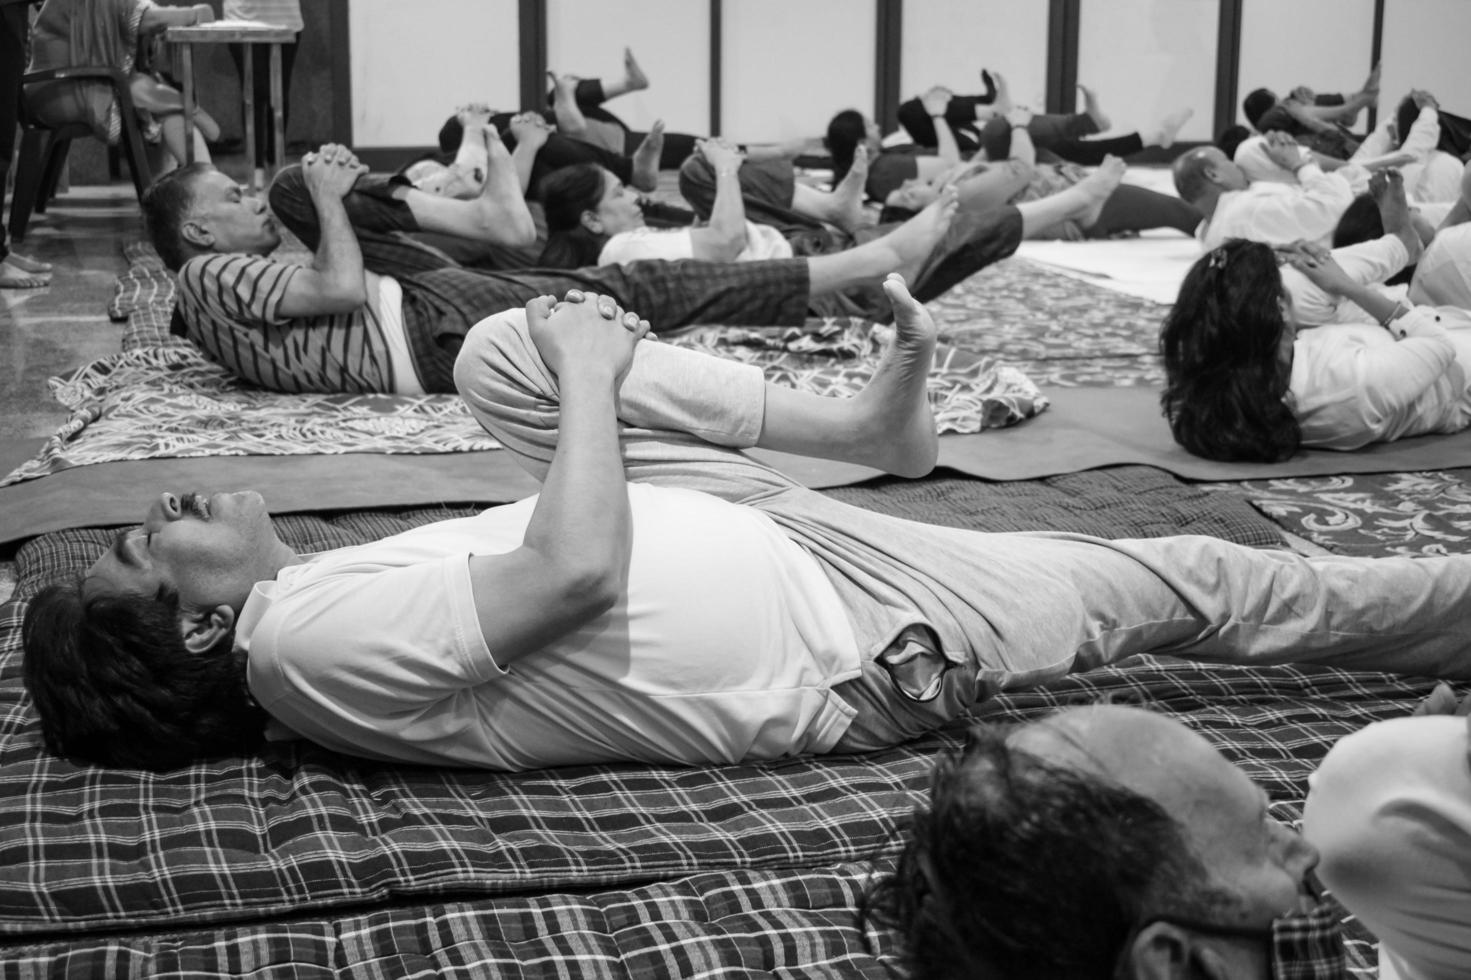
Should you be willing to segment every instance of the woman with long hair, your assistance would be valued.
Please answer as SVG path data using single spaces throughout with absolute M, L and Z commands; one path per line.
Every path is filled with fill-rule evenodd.
M 1452 306 L 1410 305 L 1383 292 L 1377 284 L 1419 257 L 1419 239 L 1410 223 L 1401 180 L 1387 174 L 1374 179 L 1387 233 L 1379 239 L 1331 251 L 1303 241 L 1283 248 L 1231 239 L 1199 259 L 1187 274 L 1176 303 L 1163 324 L 1159 343 L 1168 381 L 1161 401 L 1176 441 L 1195 455 L 1223 461 L 1281 461 L 1303 446 L 1347 450 L 1424 433 L 1459 431 L 1471 423 L 1471 401 L 1466 366 L 1471 364 L 1471 312 Z M 1471 239 L 1452 235 L 1443 247 L 1467 252 L 1455 260 L 1471 265 Z

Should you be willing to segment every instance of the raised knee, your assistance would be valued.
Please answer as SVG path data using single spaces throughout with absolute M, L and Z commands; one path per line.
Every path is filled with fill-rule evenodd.
M 474 325 L 466 335 L 454 367 L 455 388 L 461 396 L 469 399 L 473 392 L 484 391 L 493 380 L 515 373 L 514 365 L 535 354 L 535 349 L 526 330 L 524 313 L 514 310 L 509 310 L 483 319 Z

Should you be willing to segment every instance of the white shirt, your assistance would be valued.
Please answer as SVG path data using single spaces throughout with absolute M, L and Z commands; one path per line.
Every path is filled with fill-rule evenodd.
M 693 764 L 774 758 L 829 749 L 855 714 L 830 688 L 861 672 L 856 640 L 837 593 L 817 562 L 762 512 L 690 490 L 629 483 L 633 539 L 627 591 L 612 610 L 560 639 L 503 667 L 496 662 L 496 637 L 482 635 L 466 559 L 472 554 L 505 554 L 521 545 L 537 498 L 416 529 L 373 543 L 318 555 L 257 586 L 240 613 L 236 643 L 247 652 L 249 688 L 274 719 L 299 735 L 349 754 L 404 762 L 514 770 L 622 759 Z
M 692 228 L 661 229 L 643 227 L 613 235 L 601 250 L 598 265 L 622 264 L 634 261 L 653 259 L 669 261 L 694 258 Z M 739 262 L 791 258 L 793 254 L 790 244 L 777 228 L 746 221 L 746 246 L 734 259 Z
M 1392 332 L 1375 324 L 1329 324 L 1300 332 L 1295 339 L 1289 391 L 1305 445 L 1350 451 L 1372 443 L 1432 432 L 1452 433 L 1465 428 L 1470 420 L 1466 375 L 1457 347 L 1471 354 L 1471 314 L 1449 308 L 1416 307 L 1391 323 Z M 1458 337 L 1445 327 L 1452 324 Z
M 1253 183 L 1246 190 L 1223 193 L 1220 197 L 1213 215 L 1200 231 L 1204 249 L 1213 249 L 1229 239 L 1240 238 L 1275 245 L 1287 244 L 1300 239 L 1330 244 L 1332 231 L 1355 196 L 1348 180 L 1336 173 L 1325 173 L 1314 163 L 1308 163 L 1298 171 L 1299 185 L 1294 186 L 1273 182 Z

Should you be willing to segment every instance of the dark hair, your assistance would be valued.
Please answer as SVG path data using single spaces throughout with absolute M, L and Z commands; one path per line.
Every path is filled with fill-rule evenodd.
M 1406 96 L 1397 104 L 1395 121 L 1396 127 L 1396 149 L 1403 145 L 1418 118 L 1421 108 L 1416 105 L 1412 96 Z
M 1252 132 L 1248 127 L 1238 124 L 1234 124 L 1222 131 L 1216 140 L 1216 144 L 1228 158 L 1234 158 L 1234 154 L 1241 143 L 1252 136 Z
M 1259 128 L 1259 119 L 1277 104 L 1278 100 L 1276 96 L 1271 90 L 1264 88 L 1258 88 L 1249 93 L 1243 101 L 1243 112 L 1253 128 Z
M 191 248 L 183 241 L 182 228 L 194 201 L 193 180 L 214 168 L 209 163 L 195 162 L 169 172 L 155 180 L 145 192 L 141 204 L 148 235 L 167 268 L 176 272 L 191 255 Z
M 85 763 L 162 770 L 176 768 L 198 760 L 247 753 L 262 743 L 266 713 L 250 698 L 245 680 L 245 657 L 234 649 L 231 636 L 206 653 L 189 652 L 180 633 L 178 593 L 162 591 L 156 596 L 122 593 L 83 598 L 79 581 L 45 588 L 27 606 L 22 629 L 24 682 L 38 708 L 44 745 L 50 752 Z
M 1362 194 L 1356 196 L 1340 218 L 1334 229 L 1332 237 L 1332 245 L 1334 249 L 1377 239 L 1384 235 L 1384 227 L 1378 205 L 1370 195 Z
M 846 109 L 833 116 L 827 127 L 825 144 L 833 163 L 833 182 L 834 186 L 845 177 L 852 166 L 857 146 L 867 138 L 868 128 L 862 113 L 855 109 Z
M 596 211 L 606 191 L 606 169 L 596 163 L 583 163 L 560 168 L 546 175 L 539 183 L 539 194 L 546 218 L 548 239 L 539 261 L 542 267 L 571 268 L 597 265 L 599 256 L 609 236 L 594 232 L 584 226 L 580 218 L 585 211 Z
M 1193 454 L 1214 460 L 1275 462 L 1289 458 L 1301 444 L 1301 427 L 1285 399 L 1291 374 L 1280 361 L 1280 344 L 1287 326 L 1282 307 L 1283 288 L 1273 249 L 1265 244 L 1232 239 L 1198 259 L 1184 278 L 1178 298 L 1161 329 L 1160 348 L 1167 377 L 1161 402 L 1176 441 Z
M 1008 729 L 988 724 L 973 728 L 964 747 L 939 761 L 932 775 L 929 805 L 915 811 L 895 872 L 871 888 L 863 905 L 864 918 L 899 930 L 902 955 L 914 980 L 984 977 L 1026 977 L 1035 980 L 1108 980 L 1134 929 L 1159 914 L 1209 919 L 1234 900 L 1215 885 L 1189 846 L 1183 828 L 1152 800 L 1101 776 L 1050 762 L 1007 745 Z

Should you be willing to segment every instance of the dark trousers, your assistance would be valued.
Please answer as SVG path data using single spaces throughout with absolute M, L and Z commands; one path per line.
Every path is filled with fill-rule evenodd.
M 1471 161 L 1471 119 L 1437 109 L 1440 136 L 1436 149 L 1449 153 L 1464 161 Z M 1420 111 L 1411 98 L 1406 96 L 1397 107 L 1396 122 L 1399 140 L 1403 142 Z
M 576 100 L 579 109 L 586 118 L 613 124 L 622 129 L 625 135 L 623 150 L 625 155 L 632 155 L 648 134 L 644 132 L 633 130 L 617 116 L 603 107 L 606 98 L 600 79 L 584 79 L 579 82 L 576 89 Z M 659 164 L 659 169 L 675 169 L 694 152 L 698 137 L 691 134 L 665 131 Z M 548 92 L 548 105 L 555 105 L 555 92 Z
M 1108 154 L 1123 157 L 1143 150 L 1143 142 L 1138 133 L 1096 140 L 1082 138 L 1098 131 L 1096 123 L 1088 116 L 1082 113 L 1062 115 L 1043 114 L 1035 116 L 1027 128 L 1042 163 L 1060 160 L 1091 166 L 1100 164 Z M 1011 125 L 1004 117 L 993 117 L 982 130 L 981 142 L 990 160 L 1003 160 L 1009 158 Z
M 1104 238 L 1118 233 L 1164 227 L 1174 228 L 1191 237 L 1203 217 L 1194 207 L 1177 197 L 1160 193 L 1122 182 L 1104 203 L 1097 221 L 1086 231 L 1089 238 Z
M 249 47 L 252 60 L 255 140 L 254 157 L 258 164 L 274 160 L 274 128 L 270 94 L 269 53 L 272 45 L 260 44 L 230 44 L 229 51 L 243 86 L 245 49 Z M 297 43 L 281 44 L 283 133 L 289 123 L 289 95 L 294 64 L 300 36 L 298 32 Z
M 29 31 L 29 5 L 25 3 L 0 3 L 0 261 L 9 255 L 4 220 L 5 189 L 14 153 L 22 88 L 21 81 L 26 65 L 26 43 Z
M 387 176 L 363 177 L 343 201 L 368 270 L 397 278 L 402 286 L 404 329 L 421 379 L 427 391 L 454 392 L 453 365 L 466 333 L 480 319 L 519 306 L 540 295 L 561 295 L 572 288 L 614 296 L 625 309 L 638 312 L 662 331 L 699 324 L 798 325 L 806 318 L 810 280 L 805 259 L 744 263 L 727 263 L 642 261 L 621 266 L 497 271 L 467 270 L 408 236 L 421 230 L 407 204 L 395 198 Z M 270 187 L 269 198 L 273 214 L 314 252 L 321 240 L 319 219 L 297 164 L 281 170 Z

